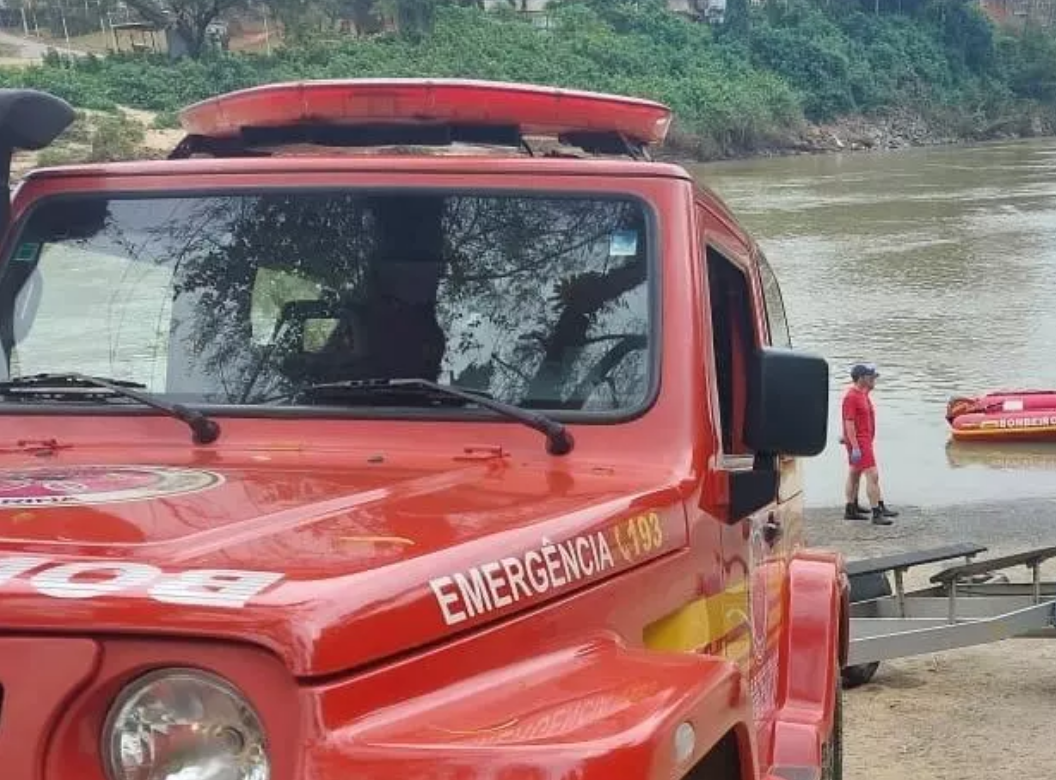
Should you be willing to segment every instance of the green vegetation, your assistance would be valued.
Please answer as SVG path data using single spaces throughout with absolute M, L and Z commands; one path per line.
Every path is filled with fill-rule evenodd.
M 105 162 L 129 159 L 143 153 L 141 147 L 145 139 L 146 130 L 142 124 L 122 113 L 90 115 L 83 111 L 79 111 L 75 120 L 55 144 L 41 151 L 37 157 L 37 164 L 43 166 L 88 162 Z
M 972 3 L 958 0 L 883 0 L 878 10 L 873 0 L 775 0 L 749 7 L 745 0 L 730 0 L 723 25 L 691 22 L 666 11 L 662 0 L 566 0 L 553 9 L 548 29 L 541 29 L 516 12 L 487 12 L 467 4 L 434 4 L 427 27 L 360 37 L 291 36 L 289 45 L 270 56 L 209 53 L 174 63 L 160 57 L 123 55 L 66 63 L 52 57 L 41 67 L 0 70 L 0 86 L 29 86 L 49 90 L 84 108 L 112 110 L 119 104 L 160 113 L 155 125 L 172 127 L 177 108 L 220 92 L 273 81 L 310 78 L 401 76 L 453 76 L 525 81 L 651 97 L 672 105 L 678 116 L 674 138 L 680 148 L 706 157 L 780 144 L 806 122 L 828 122 L 853 113 L 876 116 L 908 111 L 960 138 L 982 137 L 997 130 L 1020 132 L 1041 121 L 1049 126 L 1056 115 L 1056 40 L 1034 25 L 1021 35 L 998 30 Z

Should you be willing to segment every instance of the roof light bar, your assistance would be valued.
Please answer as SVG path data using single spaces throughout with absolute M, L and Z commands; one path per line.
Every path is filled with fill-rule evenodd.
M 179 114 L 183 129 L 190 134 L 216 138 L 240 135 L 243 128 L 287 127 L 300 124 L 366 125 L 383 124 L 517 125 L 523 135 L 555 135 L 585 131 L 618 133 L 643 145 L 662 143 L 669 129 L 673 112 L 663 104 L 636 98 L 531 85 L 455 79 L 350 79 L 291 82 L 256 87 L 229 93 L 188 106 Z

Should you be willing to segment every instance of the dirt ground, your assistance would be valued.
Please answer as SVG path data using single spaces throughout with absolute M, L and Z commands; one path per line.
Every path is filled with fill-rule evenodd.
M 884 662 L 870 684 L 845 692 L 845 777 L 850 780 L 1012 780 L 1056 777 L 1056 641 L 1041 639 L 1010 639 L 998 643 Z M 877 528 L 865 523 L 845 522 L 835 510 L 810 513 L 810 543 L 840 550 L 850 559 L 966 541 L 989 546 L 986 558 L 1056 543 L 1056 501 L 1028 501 L 905 511 L 892 528 Z M 922 567 L 906 582 L 909 588 L 921 586 L 940 565 Z M 1044 567 L 1045 579 L 1056 579 L 1056 562 Z M 1011 580 L 1027 580 L 1026 570 L 1007 571 Z
M 995 644 L 883 663 L 872 683 L 845 693 L 845 777 L 849 780 L 1013 780 L 1056 776 L 1056 643 L 1044 640 L 1014 639 Z

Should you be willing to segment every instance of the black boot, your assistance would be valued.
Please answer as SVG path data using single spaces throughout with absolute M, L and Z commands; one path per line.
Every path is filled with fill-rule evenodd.
M 884 514 L 882 507 L 878 505 L 872 509 L 872 524 L 877 525 L 891 525 L 893 522 L 888 516 Z
M 845 508 L 844 519 L 849 520 L 865 520 L 869 519 L 868 511 L 855 503 L 846 503 Z
M 886 517 L 891 518 L 899 516 L 899 512 L 887 508 L 884 502 L 881 501 L 877 504 L 881 512 L 882 516 Z

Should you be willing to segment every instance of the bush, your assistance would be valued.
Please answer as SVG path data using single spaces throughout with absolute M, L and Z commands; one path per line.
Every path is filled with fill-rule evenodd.
M 41 151 L 38 156 L 38 165 L 47 166 L 75 163 L 106 162 L 134 159 L 140 156 L 147 131 L 141 123 L 121 113 L 90 115 L 84 112 L 78 112 L 77 118 L 53 145 Z

